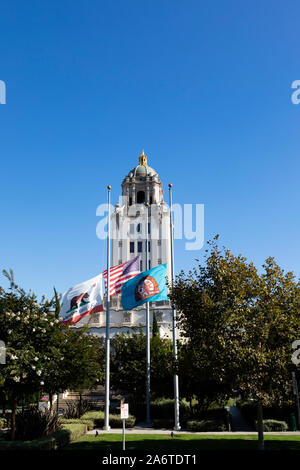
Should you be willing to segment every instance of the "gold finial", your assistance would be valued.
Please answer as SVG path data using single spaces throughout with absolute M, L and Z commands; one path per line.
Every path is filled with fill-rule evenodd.
M 149 203 L 147 201 L 145 204 L 146 207 L 149 207 Z
M 107 189 L 110 190 L 111 188 L 110 184 L 109 186 L 108 184 Z
M 173 185 L 170 183 L 169 186 L 170 190 L 171 189 Z
M 142 150 L 141 155 L 139 157 L 139 165 L 143 165 L 147 166 L 147 156 L 145 155 L 144 150 Z

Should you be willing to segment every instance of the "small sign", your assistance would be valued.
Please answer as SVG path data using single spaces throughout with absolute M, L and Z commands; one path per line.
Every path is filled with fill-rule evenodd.
M 126 403 L 121 403 L 121 419 L 128 419 L 129 415 L 128 404 Z

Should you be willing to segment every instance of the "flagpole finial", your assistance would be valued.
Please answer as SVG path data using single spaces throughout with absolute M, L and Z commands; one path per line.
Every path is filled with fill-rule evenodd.
M 110 190 L 111 188 L 110 184 L 109 186 L 108 184 L 107 189 Z
M 169 186 L 170 190 L 171 189 L 173 185 L 170 183 Z
M 149 207 L 149 203 L 147 201 L 145 204 L 146 207 Z

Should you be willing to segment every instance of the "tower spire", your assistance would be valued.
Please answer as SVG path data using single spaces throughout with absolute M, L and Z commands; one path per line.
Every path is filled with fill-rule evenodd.
M 144 150 L 142 150 L 141 155 L 139 157 L 139 165 L 143 165 L 147 166 L 147 156 L 145 155 Z

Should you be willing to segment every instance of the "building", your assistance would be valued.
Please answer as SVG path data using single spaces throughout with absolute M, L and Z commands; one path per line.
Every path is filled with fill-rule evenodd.
M 112 230 L 111 255 L 111 266 L 114 266 L 140 255 L 140 272 L 161 264 L 167 263 L 168 271 L 168 278 L 170 278 L 170 216 L 169 209 L 164 200 L 163 186 L 158 174 L 155 170 L 148 165 L 147 158 L 143 151 L 139 158 L 139 163 L 125 177 L 122 183 L 122 195 L 113 212 L 111 220 Z M 145 330 L 146 308 L 145 304 L 131 311 L 123 311 L 120 300 L 120 294 L 111 296 L 111 336 L 123 332 L 130 332 L 133 328 L 141 327 Z M 172 313 L 169 301 L 150 302 L 150 316 L 152 324 L 154 311 L 157 319 L 161 336 L 171 337 Z M 90 321 L 91 332 L 105 337 L 105 311 L 93 317 Z M 146 249 L 148 249 L 148 266 L 146 266 Z M 148 231 L 148 246 L 146 246 L 146 231 Z M 78 328 L 84 320 L 77 324 Z M 148 226 L 147 223 L 147 209 L 148 211 Z

